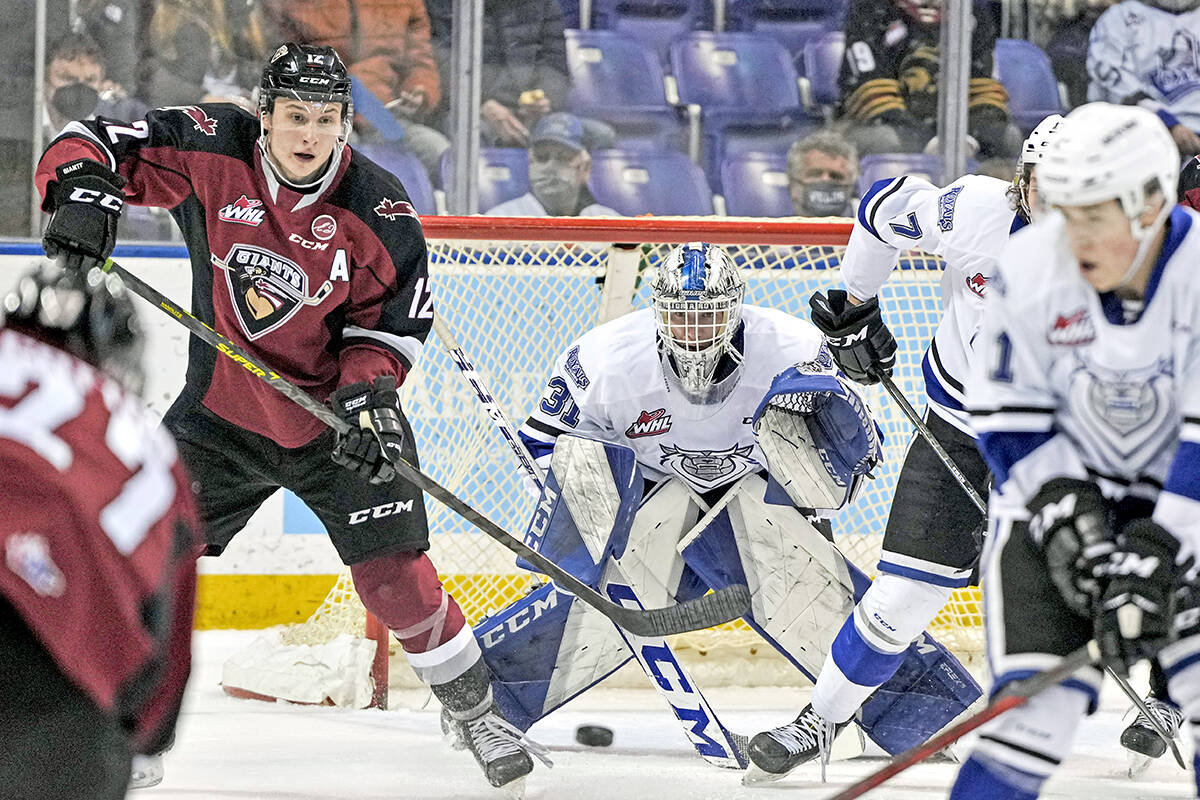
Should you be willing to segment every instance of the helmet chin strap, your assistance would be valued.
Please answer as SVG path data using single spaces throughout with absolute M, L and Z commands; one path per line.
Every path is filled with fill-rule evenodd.
M 1130 265 L 1123 275 L 1116 288 L 1123 288 L 1127 286 L 1141 268 L 1156 234 L 1163 226 L 1172 209 L 1172 205 L 1164 201 L 1163 206 L 1151 224 L 1144 227 L 1139 222 L 1140 216 L 1130 218 L 1130 229 L 1133 236 L 1139 243 L 1138 248 Z
M 325 166 L 312 180 L 306 183 L 299 183 L 284 176 L 282 169 L 276 162 L 270 151 L 268 144 L 269 133 L 260 116 L 260 135 L 257 143 L 264 161 L 272 171 L 276 179 L 281 183 L 302 190 L 310 189 L 319 185 L 326 176 L 329 170 L 334 168 L 340 161 L 342 152 L 347 142 L 347 136 L 339 136 L 330 157 Z

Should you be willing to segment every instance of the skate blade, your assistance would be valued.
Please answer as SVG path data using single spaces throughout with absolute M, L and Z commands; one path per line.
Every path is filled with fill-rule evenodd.
M 1141 777 L 1148 769 L 1154 760 L 1152 757 L 1133 751 L 1127 749 L 1128 763 L 1128 777 L 1135 780 Z
M 524 800 L 526 780 L 527 779 L 523 776 L 513 780 L 498 789 L 507 800 Z
M 772 783 L 780 780 L 785 777 L 788 773 L 770 773 L 763 770 L 758 767 L 751 762 L 746 769 L 744 773 L 741 781 L 744 786 L 754 786 Z

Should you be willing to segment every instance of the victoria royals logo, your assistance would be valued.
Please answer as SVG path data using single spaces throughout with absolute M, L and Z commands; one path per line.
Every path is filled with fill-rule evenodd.
M 946 232 L 953 230 L 953 222 L 956 200 L 962 189 L 962 186 L 957 186 L 942 194 L 939 198 L 939 215 L 938 224 L 941 231 Z
M 1092 441 L 1110 462 L 1124 469 L 1137 469 L 1149 462 L 1176 433 L 1178 418 L 1174 396 L 1175 385 L 1172 362 L 1168 359 L 1160 359 L 1154 364 L 1131 370 L 1113 370 L 1078 359 L 1076 368 L 1070 378 L 1070 408 L 1078 414 L 1081 423 L 1093 432 Z
M 1158 90 L 1166 102 L 1170 103 L 1200 88 L 1200 44 L 1195 33 L 1182 27 L 1174 31 L 1170 45 L 1156 49 L 1161 64 L 1150 70 L 1148 77 L 1150 81 Z
M 224 260 L 212 256 L 212 263 L 225 271 L 226 279 L 235 312 L 248 338 L 254 340 L 276 329 L 285 323 L 304 305 L 319 305 L 332 291 L 332 284 L 326 280 L 314 294 L 309 295 L 309 276 L 294 262 L 263 248 L 239 243 L 232 247 Z
M 579 346 L 575 345 L 568 351 L 564 366 L 565 371 L 569 375 L 579 388 L 585 389 L 590 385 L 590 381 L 579 360 Z
M 759 464 L 750 457 L 754 445 L 735 446 L 722 450 L 690 450 L 670 445 L 660 445 L 663 454 L 659 462 L 668 469 L 682 476 L 693 486 L 706 491 L 731 482 L 757 469 Z

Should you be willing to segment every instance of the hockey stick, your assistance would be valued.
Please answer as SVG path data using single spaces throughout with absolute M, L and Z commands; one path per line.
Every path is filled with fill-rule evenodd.
M 1175 760 L 1180 767 L 1186 771 L 1187 767 L 1183 759 L 1173 736 L 1169 734 L 1157 716 L 1151 712 L 1142 697 L 1138 695 L 1126 679 L 1110 667 L 1106 667 L 1105 672 L 1109 675 L 1132 702 L 1142 716 L 1146 718 L 1151 726 L 1169 747 Z
M 1041 692 L 1063 681 L 1079 669 L 1098 662 L 1099 656 L 1094 641 L 1089 643 L 1066 656 L 1054 667 L 1008 685 L 986 706 L 976 714 L 927 741 L 898 755 L 885 767 L 858 781 L 834 795 L 828 800 L 852 800 L 877 787 L 901 772 L 935 754 L 964 735 L 1003 713 L 1022 705 Z
M 505 547 L 524 558 L 565 589 L 598 610 L 616 624 L 639 635 L 668 635 L 711 627 L 744 616 L 750 609 L 749 589 L 744 585 L 735 585 L 690 601 L 661 608 L 642 610 L 630 609 L 609 601 L 587 585 L 504 530 L 421 471 L 398 457 L 392 464 L 396 472 L 404 479 L 441 502 Z M 128 288 L 181 323 L 193 334 L 242 366 L 322 422 L 343 435 L 352 427 L 333 411 L 222 335 L 181 308 L 110 258 L 104 263 L 103 270 L 120 276 Z
M 646 641 L 634 641 L 618 628 L 634 658 L 650 679 L 650 683 L 670 707 L 684 728 L 685 734 L 704 760 L 721 767 L 745 769 L 748 759 L 745 753 L 749 738 L 729 730 L 721 723 L 694 681 L 687 673 L 682 662 L 675 658 L 673 665 L 679 677 L 668 687 L 652 674 L 652 668 L 642 655 L 641 648 L 648 645 L 660 652 L 670 652 L 669 643 L 662 637 L 643 637 Z M 545 474 L 516 434 L 516 428 L 487 387 L 475 366 L 440 316 L 434 316 L 433 329 L 480 403 L 515 455 L 522 473 L 535 482 L 540 491 L 544 486 Z M 672 698 L 680 686 L 693 688 L 683 693 L 695 695 L 689 702 L 699 702 L 705 715 L 717 728 L 713 736 L 721 735 L 721 739 L 710 738 L 702 729 L 703 738 L 699 741 L 689 734 L 696 733 L 697 719 L 682 717 Z
M 872 372 L 879 380 L 893 400 L 908 418 L 918 432 L 937 455 L 981 513 L 987 514 L 986 503 L 925 424 L 902 391 L 895 384 L 889 375 L 876 369 Z

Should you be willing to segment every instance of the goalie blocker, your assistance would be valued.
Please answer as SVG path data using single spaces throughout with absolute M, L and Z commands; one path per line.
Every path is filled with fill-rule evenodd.
M 761 474 L 747 475 L 714 500 L 711 492 L 704 499 L 674 479 L 661 482 L 643 495 L 643 480 L 628 448 L 562 435 L 555 449 L 547 480 L 526 541 L 616 601 L 635 597 L 646 606 L 687 599 L 733 583 L 746 583 L 752 590 L 752 611 L 744 621 L 813 681 L 843 621 L 870 583 L 789 501 L 770 503 L 767 482 Z M 686 680 L 668 649 L 618 633 L 607 619 L 548 583 L 477 625 L 474 631 L 494 676 L 494 694 L 507 719 L 524 729 L 604 678 L 636 654 L 667 693 L 673 711 L 689 727 L 689 737 L 706 759 L 719 764 L 721 755 L 744 766 L 741 738 L 724 728 L 696 685 Z M 891 754 L 923 741 L 963 712 L 982 692 L 965 668 L 936 640 L 924 633 L 909 647 L 899 671 L 864 705 L 859 721 L 866 735 Z M 772 429 L 777 413 L 803 417 L 785 408 L 814 384 L 786 379 L 773 389 L 756 420 L 760 437 Z M 807 398 L 834 415 L 854 406 L 831 384 L 826 398 Z M 825 482 L 826 493 L 854 491 L 845 471 Z M 780 481 L 780 487 L 824 480 L 809 465 L 798 482 L 791 474 Z M 872 436 L 863 435 L 861 451 L 844 464 L 868 464 Z M 811 421 L 818 428 L 836 418 Z M 770 397 L 780 396 L 773 412 Z

